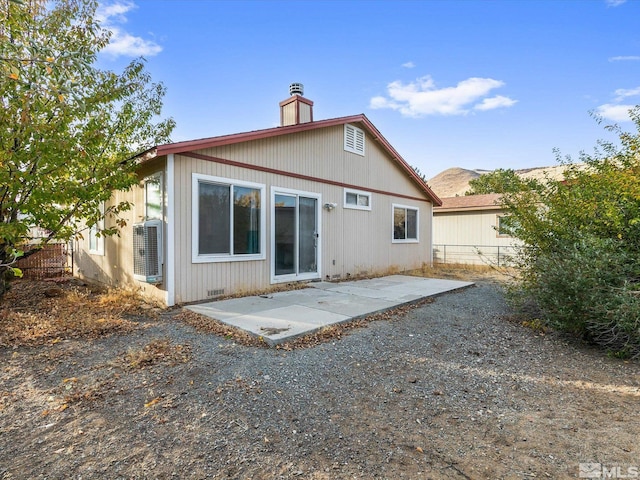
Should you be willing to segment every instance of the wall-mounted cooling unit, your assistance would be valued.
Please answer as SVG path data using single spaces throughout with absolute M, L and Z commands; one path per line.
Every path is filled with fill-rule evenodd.
M 133 241 L 134 279 L 150 283 L 160 283 L 162 280 L 162 254 L 163 250 L 162 245 L 163 222 L 160 220 L 147 220 L 146 222 L 134 224 L 133 229 Z

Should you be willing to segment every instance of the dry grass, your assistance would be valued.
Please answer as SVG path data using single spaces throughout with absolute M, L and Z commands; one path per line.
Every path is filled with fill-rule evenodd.
M 176 315 L 174 319 L 182 322 L 194 328 L 200 332 L 217 335 L 234 341 L 239 344 L 249 346 L 256 346 L 269 347 L 263 339 L 247 332 L 225 324 L 221 322 L 203 315 L 188 310 L 184 310 Z
M 233 293 L 226 295 L 221 295 L 210 300 L 212 301 L 217 301 L 250 296 L 262 296 L 280 292 L 299 290 L 310 288 L 306 282 L 294 282 L 292 283 L 288 283 L 278 284 L 268 288 L 259 290 L 252 290 L 240 287 Z
M 485 265 L 461 264 L 435 264 L 432 266 L 424 265 L 422 268 L 406 272 L 406 274 L 411 275 L 432 278 L 451 279 L 469 281 L 487 280 L 503 282 L 509 281 L 514 275 L 513 271 L 504 267 L 496 267 Z
M 141 326 L 130 318 L 136 316 L 154 317 L 159 310 L 151 306 L 133 292 L 120 290 L 99 290 L 72 279 L 55 281 L 39 281 L 21 280 L 13 282 L 11 290 L 5 295 L 0 306 L 0 346 L 34 345 L 52 343 L 71 338 L 95 338 L 116 333 L 129 332 Z
M 182 363 L 187 363 L 191 358 L 191 349 L 189 345 L 174 344 L 168 339 L 155 339 L 143 347 L 138 349 L 130 349 L 125 355 L 121 364 L 125 369 L 140 369 L 162 363 L 172 365 L 176 365 Z

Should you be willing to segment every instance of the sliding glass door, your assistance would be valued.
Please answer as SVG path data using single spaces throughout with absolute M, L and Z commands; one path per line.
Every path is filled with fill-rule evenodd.
M 319 278 L 319 211 L 320 199 L 318 195 L 288 190 L 274 190 L 272 195 L 273 215 L 272 226 L 272 277 L 275 282 Z

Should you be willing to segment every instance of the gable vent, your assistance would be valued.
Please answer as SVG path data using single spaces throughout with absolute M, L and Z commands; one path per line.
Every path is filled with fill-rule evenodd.
M 344 129 L 344 150 L 360 155 L 365 156 L 365 135 L 364 131 L 360 129 L 349 124 L 345 124 Z

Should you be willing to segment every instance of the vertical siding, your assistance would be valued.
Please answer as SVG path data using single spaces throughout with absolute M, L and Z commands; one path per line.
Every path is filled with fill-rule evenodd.
M 119 217 L 126 222 L 126 226 L 119 230 L 119 235 L 104 238 L 104 255 L 100 255 L 89 253 L 88 234 L 84 232 L 83 237 L 74 242 L 74 263 L 76 275 L 87 280 L 99 282 L 112 286 L 132 288 L 157 301 L 164 302 L 165 298 L 165 285 L 152 285 L 133 279 L 133 224 L 144 220 L 144 189 L 142 183 L 144 178 L 164 169 L 164 159 L 149 164 L 139 172 L 140 183 L 128 191 L 114 193 L 108 205 L 113 205 L 125 201 L 130 202 L 133 207 L 129 210 L 121 213 Z M 105 220 L 105 226 L 110 227 L 115 225 L 116 219 L 108 216 Z M 166 258 L 166 250 L 163 257 Z
M 322 228 L 320 270 L 322 279 L 346 278 L 416 268 L 431 261 L 431 203 L 422 199 L 424 194 L 369 135 L 366 139 L 366 157 L 347 152 L 343 148 L 343 125 L 220 147 L 200 150 L 199 153 L 247 164 L 248 168 L 201 160 L 176 154 L 174 164 L 175 252 L 175 302 L 182 303 L 210 299 L 213 290 L 224 290 L 224 294 L 256 291 L 271 286 L 271 188 L 275 187 L 316 193 L 321 196 L 321 203 L 336 203 L 338 207 L 330 211 L 321 207 L 319 220 Z M 263 184 L 266 191 L 261 203 L 266 217 L 263 231 L 266 259 L 259 260 L 209 263 L 192 263 L 192 173 Z M 115 194 L 113 201 L 127 200 L 134 204 L 133 209 L 123 215 L 127 222 L 119 237 L 106 239 L 105 257 L 88 254 L 88 239 L 79 242 L 78 263 L 82 276 L 114 285 L 136 288 L 150 296 L 164 301 L 166 290 L 164 285 L 154 286 L 133 280 L 132 225 L 144 218 L 144 191 L 141 185 L 129 191 Z M 419 243 L 392 244 L 392 207 L 394 203 L 417 207 L 419 211 Z M 252 165 L 349 185 L 364 191 L 378 190 L 390 193 L 371 192 L 372 211 L 343 208 L 344 188 L 340 185 L 255 170 Z M 140 174 L 140 178 L 165 169 L 165 159 L 161 158 L 149 163 Z M 400 194 L 415 198 L 402 198 Z
M 513 242 L 513 238 L 500 236 L 496 232 L 498 214 L 499 216 L 503 211 L 494 209 L 485 211 L 436 213 L 434 216 L 434 222 L 433 243 L 438 244 L 495 245 L 505 246 L 509 245 Z
M 497 218 L 504 211 L 496 209 L 463 212 L 445 212 L 435 213 L 433 217 L 433 244 L 439 247 L 438 257 L 439 261 L 444 261 L 445 251 L 448 252 L 446 263 L 464 263 L 487 264 L 487 257 L 493 257 L 500 251 L 497 247 L 507 247 L 502 250 L 502 254 L 509 254 L 514 251 L 510 248 L 519 244 L 518 240 L 511 237 L 499 236 L 497 230 Z M 478 250 L 482 251 L 482 256 L 478 255 Z
M 271 188 L 276 187 L 320 194 L 322 203 L 336 203 L 338 207 L 330 211 L 322 208 L 319 215 L 322 227 L 320 272 L 323 279 L 346 278 L 362 275 L 415 268 L 431 261 L 431 203 L 377 193 L 372 194 L 372 211 L 343 208 L 344 188 L 340 186 L 176 155 L 175 161 L 176 199 L 176 302 L 189 302 L 209 298 L 208 291 L 224 289 L 226 294 L 264 289 L 270 287 L 271 269 Z M 362 190 L 382 190 L 422 198 L 423 194 L 391 160 L 372 138 L 366 138 L 366 157 L 343 151 L 343 126 L 289 136 L 272 138 L 235 145 L 206 149 L 199 152 L 206 155 L 313 177 L 323 178 L 355 186 Z M 266 209 L 265 229 L 267 258 L 263 260 L 208 263 L 192 263 L 192 176 L 193 172 L 201 174 L 264 184 L 266 188 L 262 206 Z M 392 244 L 392 203 L 398 203 L 418 207 L 420 212 L 419 244 Z

